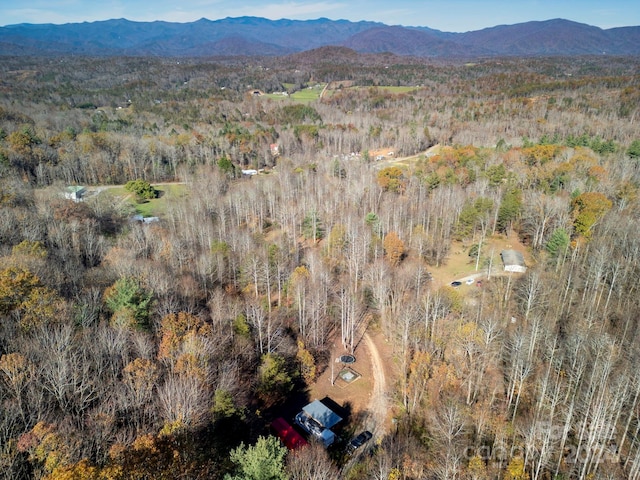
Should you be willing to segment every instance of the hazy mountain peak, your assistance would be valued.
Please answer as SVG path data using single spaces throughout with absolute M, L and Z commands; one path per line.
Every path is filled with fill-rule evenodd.
M 215 21 L 204 18 L 188 23 L 156 22 L 135 22 L 124 18 L 102 21 L 59 25 L 47 24 L 23 24 L 0 27 L 0 55 L 127 55 L 200 56 L 223 55 L 281 55 L 315 49 L 326 46 L 344 46 L 359 52 L 383 52 L 424 57 L 538 55 L 587 55 L 591 54 L 640 55 L 640 27 L 627 27 L 607 30 L 561 18 L 490 27 L 481 30 L 462 33 L 447 33 L 425 27 L 388 26 L 382 23 L 366 21 L 331 20 L 323 17 L 312 20 L 269 20 L 259 16 L 226 17 Z

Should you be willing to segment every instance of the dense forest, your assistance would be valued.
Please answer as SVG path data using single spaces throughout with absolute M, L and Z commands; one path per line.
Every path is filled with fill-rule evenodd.
M 640 212 L 640 59 L 606 57 L 498 59 L 446 63 L 325 48 L 282 58 L 163 59 L 159 58 L 3 57 L 0 65 L 0 474 L 3 478 L 90 479 L 542 479 L 640 479 L 640 238 L 637 231 Z M 361 429 L 356 411 L 339 444 L 327 450 L 316 444 L 288 453 L 268 428 L 293 397 L 303 395 L 330 366 L 335 348 L 351 354 L 366 331 L 383 336 L 391 353 L 387 379 L 388 423 L 376 425 L 374 438 L 353 455 L 345 455 L 344 442 Z M 501 274 L 489 244 L 515 237 L 527 259 L 527 273 Z M 465 269 L 482 279 L 472 288 L 452 286 L 446 270 L 456 252 L 468 258 Z M 85 186 L 88 195 L 79 202 L 64 197 L 68 186 Z M 294 95 L 320 87 L 323 95 L 302 101 Z M 142 212 L 158 221 L 131 220 Z

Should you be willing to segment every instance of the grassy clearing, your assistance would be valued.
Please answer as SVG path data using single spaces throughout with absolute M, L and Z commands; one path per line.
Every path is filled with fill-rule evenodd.
M 433 267 L 430 270 L 433 276 L 434 284 L 437 288 L 444 285 L 449 285 L 452 281 L 460 279 L 470 275 L 487 272 L 487 265 L 491 256 L 492 260 L 492 272 L 497 273 L 502 271 L 502 261 L 500 257 L 500 252 L 505 249 L 509 249 L 513 248 L 523 253 L 528 264 L 532 264 L 533 262 L 528 253 L 526 246 L 522 244 L 516 234 L 512 232 L 507 236 L 498 234 L 488 236 L 483 243 L 479 271 L 475 269 L 476 261 L 475 257 L 470 257 L 468 254 L 470 248 L 477 240 L 470 240 L 465 242 L 453 241 L 451 247 L 447 260 L 444 264 L 437 268 Z
M 320 98 L 320 94 L 324 88 L 325 84 L 316 84 L 316 85 L 299 90 L 287 96 L 277 93 L 266 94 L 262 96 L 270 99 L 279 100 L 290 99 L 296 102 L 307 103 L 314 101 Z M 283 86 L 288 90 L 295 86 L 292 84 L 284 84 Z
M 290 96 L 290 97 L 296 101 L 303 102 L 309 102 L 314 101 L 318 99 L 324 87 L 324 84 L 319 84 L 312 87 L 308 87 L 302 90 L 297 91 Z
M 288 96 L 277 93 L 265 94 L 264 97 L 276 100 L 283 100 L 288 98 L 294 101 L 304 103 L 308 103 L 319 99 L 322 92 L 326 84 L 317 84 L 297 91 Z M 399 94 L 408 93 L 416 90 L 417 87 L 407 86 L 356 86 L 354 87 L 346 87 L 353 89 L 378 89 L 378 90 L 393 94 Z M 329 96 L 333 95 L 337 90 L 327 90 L 326 95 Z M 293 84 L 285 84 L 283 85 L 287 90 L 293 87 Z
M 161 217 L 166 213 L 168 204 L 173 200 L 187 195 L 187 187 L 183 184 L 165 184 L 156 186 L 155 187 L 158 193 L 158 197 L 141 204 L 135 204 L 136 212 L 146 217 L 151 216 L 156 216 Z
M 110 187 L 102 191 L 99 195 L 108 195 L 121 201 L 124 207 L 130 209 L 132 214 L 138 214 L 144 217 L 149 217 L 153 216 L 162 217 L 166 212 L 169 203 L 176 199 L 187 195 L 187 186 L 183 184 L 163 184 L 159 185 L 153 185 L 158 192 L 158 197 L 141 203 L 137 202 L 135 196 L 125 190 L 123 186 L 116 186 Z

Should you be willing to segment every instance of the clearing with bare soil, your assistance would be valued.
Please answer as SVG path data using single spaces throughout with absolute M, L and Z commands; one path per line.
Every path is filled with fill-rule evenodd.
M 363 428 L 371 431 L 377 436 L 381 436 L 388 430 L 390 423 L 390 411 L 389 392 L 388 388 L 392 383 L 393 374 L 392 369 L 393 361 L 390 347 L 380 332 L 365 332 L 355 349 L 354 354 L 356 362 L 348 366 L 362 376 L 349 384 L 339 380 L 338 374 L 343 367 L 342 363 L 336 361 L 340 356 L 348 353 L 339 345 L 335 345 L 331 352 L 330 363 L 327 368 L 311 387 L 310 399 L 328 397 L 340 405 L 349 406 L 352 414 L 352 419 Z
M 481 260 L 478 270 L 476 270 L 476 259 L 468 255 L 469 249 L 474 242 L 464 242 L 453 241 L 445 263 L 438 267 L 431 267 L 430 272 L 432 276 L 432 288 L 436 289 L 442 286 L 447 285 L 454 281 L 464 281 L 468 278 L 486 278 L 489 272 L 488 267 L 489 259 L 491 264 L 491 275 L 499 275 L 503 273 L 503 266 L 500 254 L 502 250 L 509 249 L 517 250 L 523 254 L 527 265 L 532 265 L 533 261 L 526 246 L 522 243 L 516 234 L 512 232 L 507 235 L 498 234 L 487 237 L 483 242 Z

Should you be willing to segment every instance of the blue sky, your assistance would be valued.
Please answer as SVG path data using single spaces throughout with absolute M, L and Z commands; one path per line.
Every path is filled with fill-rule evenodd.
M 320 18 L 378 21 L 390 25 L 425 26 L 445 31 L 461 32 L 499 25 L 557 18 L 563 18 L 604 28 L 640 25 L 640 6 L 637 0 L 612 0 L 606 1 L 584 0 L 317 0 L 83 0 L 0 0 L 0 25 L 23 23 L 66 23 L 124 18 L 136 21 L 162 20 L 176 22 L 190 22 L 204 17 L 213 20 L 227 17 L 254 16 L 275 19 L 284 18 L 302 20 Z

